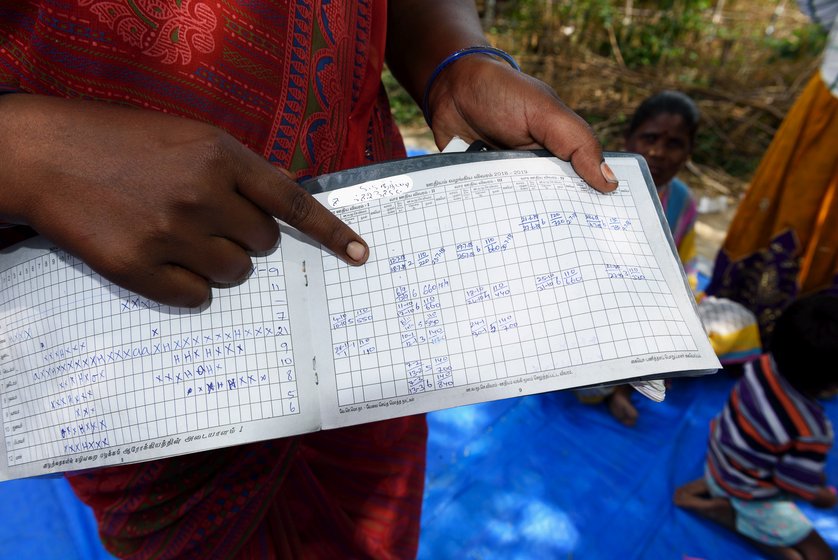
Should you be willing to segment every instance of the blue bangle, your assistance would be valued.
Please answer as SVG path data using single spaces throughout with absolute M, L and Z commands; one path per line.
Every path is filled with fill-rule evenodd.
M 439 74 L 448 66 L 457 60 L 465 56 L 473 54 L 485 54 L 497 57 L 505 61 L 517 71 L 521 71 L 520 67 L 511 55 L 500 49 L 489 46 L 471 46 L 456 51 L 447 56 L 434 70 L 427 81 L 422 100 L 422 109 L 423 115 L 429 127 L 431 126 L 431 120 L 429 112 L 429 95 L 432 87 Z

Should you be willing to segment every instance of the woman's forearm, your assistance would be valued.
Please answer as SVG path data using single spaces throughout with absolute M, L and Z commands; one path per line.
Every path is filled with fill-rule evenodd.
M 390 0 L 388 4 L 388 34 L 386 55 L 388 66 L 393 74 L 416 101 L 420 102 L 428 79 L 437 65 L 453 52 L 466 47 L 489 44 L 483 32 L 474 2 L 463 0 Z

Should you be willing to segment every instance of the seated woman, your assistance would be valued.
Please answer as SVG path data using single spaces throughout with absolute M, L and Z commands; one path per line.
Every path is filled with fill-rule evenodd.
M 678 91 L 663 91 L 644 100 L 635 111 L 625 135 L 625 150 L 642 155 L 647 163 L 658 192 L 672 234 L 682 262 L 689 274 L 696 256 L 695 232 L 694 227 L 697 213 L 696 204 L 687 185 L 675 176 L 683 169 L 692 153 L 700 116 L 698 108 L 690 97 Z
M 644 100 L 635 111 L 625 134 L 625 151 L 638 153 L 645 158 L 658 192 L 670 230 L 674 239 L 681 260 L 689 276 L 696 255 L 695 234 L 694 228 L 697 211 L 695 202 L 687 185 L 676 177 L 685 165 L 693 151 L 700 115 L 698 108 L 692 99 L 684 93 L 673 91 L 662 91 Z M 624 425 L 631 426 L 637 422 L 638 413 L 630 398 L 632 390 L 628 384 L 615 387 L 600 387 L 577 390 L 577 396 L 583 402 L 591 404 L 606 402 L 612 415 Z

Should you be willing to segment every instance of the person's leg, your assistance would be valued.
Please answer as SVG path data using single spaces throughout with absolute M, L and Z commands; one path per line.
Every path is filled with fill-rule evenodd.
M 686 509 L 715 522 L 735 532 L 735 512 L 730 502 L 727 498 L 712 496 L 704 477 L 692 481 L 676 489 L 673 500 L 676 506 Z
M 793 549 L 773 547 L 760 543 L 749 537 L 738 532 L 736 528 L 736 513 L 729 499 L 721 497 L 712 497 L 705 479 L 701 478 L 690 482 L 676 489 L 673 499 L 675 505 L 714 522 L 740 535 L 750 542 L 771 558 L 779 560 L 803 560 L 806 558 Z
M 830 547 L 816 530 L 812 530 L 803 540 L 796 544 L 791 546 L 772 546 L 761 543 L 744 535 L 743 536 L 768 557 L 777 560 L 834 560 L 835 556 Z
M 690 482 L 676 489 L 673 500 L 676 506 L 686 509 L 727 528 L 744 538 L 770 558 L 780 560 L 831 560 L 835 558 L 829 546 L 815 530 L 811 530 L 804 539 L 793 545 L 778 545 L 765 543 L 743 533 L 737 522 L 738 512 L 728 498 L 713 496 L 705 479 L 701 478 Z M 756 516 L 748 515 L 744 521 L 754 530 L 757 523 L 771 524 L 773 515 L 769 514 L 769 518 L 760 519 Z M 784 504 L 782 514 L 787 517 L 790 513 Z
M 812 530 L 803 540 L 793 546 L 794 549 L 800 553 L 802 558 L 806 560 L 834 560 L 835 555 L 831 548 L 816 530 Z
M 611 414 L 622 424 L 630 427 L 636 424 L 638 417 L 638 412 L 631 400 L 631 394 L 633 390 L 630 385 L 618 385 L 606 400 L 606 403 Z
M 633 426 L 636 422 L 638 417 L 638 413 L 631 401 L 630 397 L 633 390 L 630 385 L 618 385 L 620 386 L 592 387 L 573 390 L 579 401 L 585 404 L 594 405 L 604 403 L 613 417 L 626 426 Z

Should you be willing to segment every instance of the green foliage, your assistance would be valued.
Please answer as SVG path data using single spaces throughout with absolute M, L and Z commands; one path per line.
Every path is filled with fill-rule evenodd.
M 653 66 L 664 60 L 686 57 L 696 59 L 698 55 L 685 49 L 686 38 L 710 32 L 711 23 L 708 14 L 711 10 L 711 0 L 666 0 L 659 2 L 641 1 L 634 3 L 631 18 L 624 10 L 625 3 L 612 0 L 571 1 L 567 0 L 511 0 L 504 3 L 503 17 L 497 20 L 490 31 L 500 34 L 512 32 L 536 37 L 537 50 L 544 51 L 546 45 L 556 45 L 555 36 L 565 32 L 573 43 L 583 42 L 592 51 L 605 56 L 613 55 L 615 45 L 628 68 Z
M 770 62 L 776 62 L 780 60 L 797 60 L 803 57 L 811 57 L 819 55 L 823 50 L 825 46 L 827 35 L 823 28 L 815 24 L 811 24 L 792 31 L 791 35 L 780 37 L 766 36 L 764 41 L 767 48 L 771 50 L 773 54 L 769 59 Z
M 728 174 L 734 177 L 744 178 L 752 175 L 756 169 L 763 152 L 762 148 L 754 151 L 743 149 L 738 149 L 734 146 L 730 146 L 715 130 L 706 127 L 699 129 L 692 158 L 697 163 L 708 165 L 724 170 Z
M 663 7 L 673 17 L 658 17 L 643 21 L 633 25 L 629 24 L 622 27 L 618 42 L 625 64 L 630 68 L 654 66 L 663 61 L 670 60 L 679 60 L 685 57 L 694 61 L 699 57 L 695 51 L 688 51 L 686 39 L 694 35 L 705 35 L 708 31 L 706 14 L 709 4 L 706 0 L 674 1 Z

